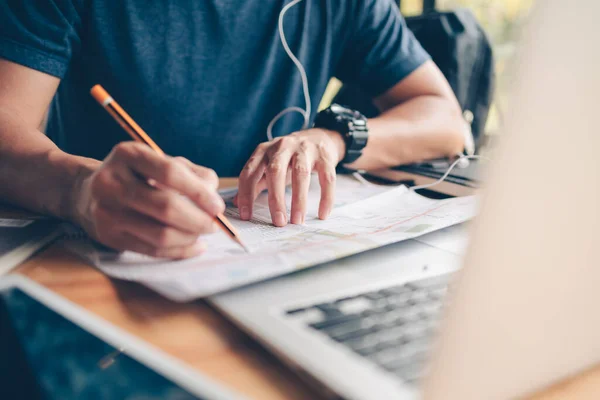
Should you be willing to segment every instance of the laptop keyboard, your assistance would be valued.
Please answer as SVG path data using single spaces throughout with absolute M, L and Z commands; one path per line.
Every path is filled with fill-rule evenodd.
M 426 371 L 427 357 L 442 309 L 444 299 L 452 274 L 447 274 L 344 297 L 328 302 L 318 303 L 301 308 L 291 309 L 286 312 L 288 317 L 299 318 L 311 329 L 346 347 L 410 384 L 416 383 Z

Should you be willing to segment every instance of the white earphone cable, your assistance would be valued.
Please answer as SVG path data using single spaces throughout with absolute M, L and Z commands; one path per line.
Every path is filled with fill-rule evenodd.
M 490 158 L 484 156 L 478 155 L 462 155 L 456 159 L 446 171 L 443 176 L 436 181 L 431 183 L 422 185 L 416 186 L 411 187 L 410 190 L 413 191 L 430 188 L 439 184 L 443 182 L 457 165 L 463 160 L 480 159 L 490 160 Z
M 299 112 L 304 118 L 303 130 L 304 129 L 308 128 L 310 122 L 311 108 L 311 102 L 307 74 L 302 64 L 290 49 L 285 35 L 283 22 L 286 12 L 297 4 L 304 0 L 294 0 L 284 6 L 279 15 L 279 19 L 278 24 L 281 41 L 285 51 L 296 66 L 301 76 L 302 83 L 305 102 L 305 109 L 298 107 L 290 107 L 283 110 L 272 119 L 267 128 L 267 137 L 269 141 L 273 140 L 273 135 L 272 131 L 274 126 L 279 119 L 290 112 Z
M 284 18 L 287 11 L 304 0 L 293 0 L 284 6 L 279 15 L 278 26 L 281 42 L 285 51 L 297 68 L 300 73 L 305 101 L 305 109 L 295 106 L 284 109 L 273 118 L 268 125 L 267 130 L 267 137 L 269 141 L 273 140 L 273 127 L 283 116 L 291 112 L 298 112 L 303 116 L 304 120 L 303 129 L 307 129 L 310 122 L 311 108 L 312 108 L 307 75 L 305 69 L 299 60 L 291 50 L 285 36 L 284 27 Z M 489 159 L 488 157 L 477 155 L 461 155 L 447 170 L 442 177 L 433 183 L 411 187 L 410 190 L 415 191 L 417 190 L 430 188 L 439 184 L 444 181 L 455 167 L 461 162 L 472 159 Z

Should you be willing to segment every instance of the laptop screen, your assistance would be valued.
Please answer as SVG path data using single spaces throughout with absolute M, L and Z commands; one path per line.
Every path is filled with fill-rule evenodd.
M 179 400 L 197 398 L 174 383 L 130 357 L 48 308 L 19 289 L 0 291 L 0 399 L 62 399 L 156 399 Z

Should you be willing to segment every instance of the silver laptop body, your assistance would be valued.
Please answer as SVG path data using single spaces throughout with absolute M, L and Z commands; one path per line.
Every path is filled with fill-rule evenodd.
M 494 156 L 480 217 L 474 223 L 471 243 L 462 272 L 446 277 L 461 265 L 461 243 L 465 242 L 465 227 L 454 227 L 423 238 L 389 246 L 324 266 L 212 297 L 214 304 L 296 370 L 333 397 L 367 400 L 426 398 L 431 399 L 505 399 L 523 396 L 600 362 L 600 314 L 595 310 L 600 301 L 600 262 L 598 256 L 600 224 L 600 125 L 597 99 L 600 94 L 600 50 L 593 41 L 600 33 L 595 20 L 600 13 L 600 3 L 592 0 L 561 1 L 549 0 L 539 3 L 520 56 L 518 78 L 506 131 Z M 398 324 L 393 333 L 377 335 L 379 327 Z M 445 304 L 440 315 L 432 312 L 439 308 L 439 296 Z

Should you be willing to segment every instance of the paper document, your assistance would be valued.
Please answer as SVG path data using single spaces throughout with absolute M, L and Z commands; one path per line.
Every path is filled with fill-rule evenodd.
M 363 179 L 359 180 L 350 175 L 341 175 L 337 177 L 335 199 L 333 208 L 336 209 L 396 188 L 396 186 L 386 186 L 371 183 Z M 308 195 L 306 220 L 315 219 L 318 215 L 320 196 L 320 186 L 316 175 L 312 175 Z M 263 193 L 257 199 L 253 208 L 253 219 L 271 224 L 271 217 L 268 202 L 268 197 L 267 193 Z M 287 186 L 286 193 L 286 202 L 287 210 L 290 211 L 291 207 L 291 188 Z
M 61 227 L 59 222 L 55 220 L 45 219 L 22 219 L 0 218 L 0 276 L 9 272 L 30 257 L 37 251 L 54 241 L 62 235 Z
M 337 206 L 327 220 L 322 221 L 313 217 L 318 206 L 318 184 L 316 192 L 312 192 L 310 202 L 314 207 L 304 225 L 289 225 L 283 228 L 271 226 L 269 212 L 263 198 L 258 200 L 253 221 L 239 221 L 237 208 L 227 208 L 226 215 L 239 231 L 251 253 L 247 254 L 234 242 L 222 232 L 202 237 L 209 249 L 202 255 L 188 260 L 174 261 L 153 258 L 130 252 L 119 253 L 80 249 L 100 270 L 113 277 L 141 282 L 169 298 L 179 301 L 186 301 L 330 261 L 378 247 L 418 236 L 465 221 L 473 217 L 476 211 L 476 200 L 473 196 L 439 201 L 425 198 L 403 187 L 391 189 L 378 186 L 361 184 L 352 188 L 338 189 Z M 367 199 L 355 201 L 360 194 Z

